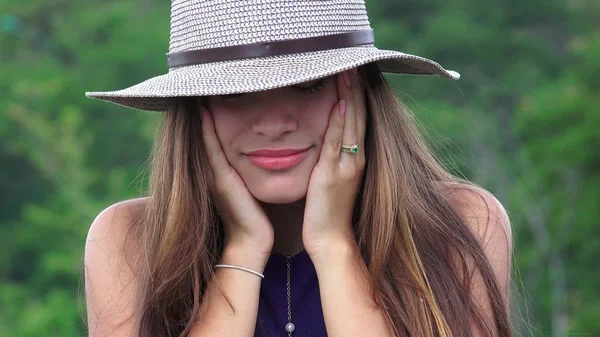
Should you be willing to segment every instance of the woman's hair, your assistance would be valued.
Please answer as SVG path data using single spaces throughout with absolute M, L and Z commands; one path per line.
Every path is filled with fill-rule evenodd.
M 402 104 L 376 64 L 372 63 L 361 67 L 360 73 L 366 87 L 367 119 L 365 143 L 366 165 L 354 212 L 353 225 L 360 251 L 369 271 L 369 279 L 375 302 L 380 306 L 395 336 L 427 337 L 432 336 L 472 336 L 473 326 L 479 328 L 482 336 L 511 336 L 506 308 L 491 266 L 477 240 L 447 193 L 449 184 L 472 184 L 449 174 L 439 163 L 421 138 L 417 123 L 407 108 Z M 139 271 L 139 336 L 186 336 L 199 314 L 200 304 L 223 247 L 223 227 L 209 191 L 207 177 L 208 164 L 202 139 L 198 97 L 174 98 L 156 138 L 151 158 L 148 205 L 130 232 L 143 250 Z M 480 274 L 487 291 L 493 319 L 491 323 L 472 295 L 472 279 L 475 271 Z

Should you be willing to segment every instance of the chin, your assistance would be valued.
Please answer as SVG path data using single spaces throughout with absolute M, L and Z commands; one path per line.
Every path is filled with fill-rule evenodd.
M 306 160 L 292 170 L 275 172 L 266 172 L 258 169 L 252 166 L 243 167 L 239 172 L 249 191 L 255 198 L 264 203 L 281 204 L 292 203 L 303 199 L 307 194 L 310 177 L 315 164 L 312 160 Z
M 298 182 L 290 182 L 283 184 L 279 184 L 273 181 L 272 182 L 249 188 L 250 193 L 257 199 L 264 203 L 283 204 L 296 202 L 306 196 L 308 186 L 307 182 L 296 181 Z

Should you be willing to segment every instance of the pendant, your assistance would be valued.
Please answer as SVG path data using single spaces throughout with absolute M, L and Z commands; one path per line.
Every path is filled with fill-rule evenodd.
M 286 259 L 287 275 L 287 306 L 288 322 L 285 326 L 285 329 L 288 334 L 288 337 L 291 337 L 295 329 L 295 325 L 291 321 L 291 270 L 290 272 L 291 266 L 291 258 L 303 250 L 303 248 L 297 252 L 291 255 L 284 255 Z

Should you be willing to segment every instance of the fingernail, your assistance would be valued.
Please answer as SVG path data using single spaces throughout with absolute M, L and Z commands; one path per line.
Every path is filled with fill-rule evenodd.
M 352 72 L 355 74 L 357 74 L 357 67 L 353 68 L 352 67 Z
M 343 73 L 343 79 L 345 84 L 347 88 L 350 88 L 351 84 L 351 81 L 350 76 L 345 70 Z
M 341 100 L 339 104 L 339 112 L 342 117 L 344 116 L 346 111 L 345 112 L 346 108 L 345 100 Z

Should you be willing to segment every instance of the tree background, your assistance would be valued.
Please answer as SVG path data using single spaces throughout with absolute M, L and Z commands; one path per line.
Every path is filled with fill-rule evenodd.
M 490 190 L 504 204 L 512 220 L 515 243 L 511 316 L 518 336 L 600 336 L 600 243 L 599 208 L 600 176 L 600 3 L 596 0 L 516 0 L 494 1 L 446 0 L 366 0 L 378 48 L 400 50 L 429 57 L 462 74 L 460 82 L 434 77 L 387 75 L 429 133 L 431 144 L 450 168 Z M 99 211 L 118 201 L 136 196 L 145 187 L 145 166 L 160 114 L 138 111 L 86 98 L 83 91 L 118 90 L 167 71 L 164 55 L 168 49 L 169 2 L 154 0 L 89 1 L 58 0 L 0 1 L 0 289 L 0 336 L 85 336 L 82 255 L 89 226 Z

